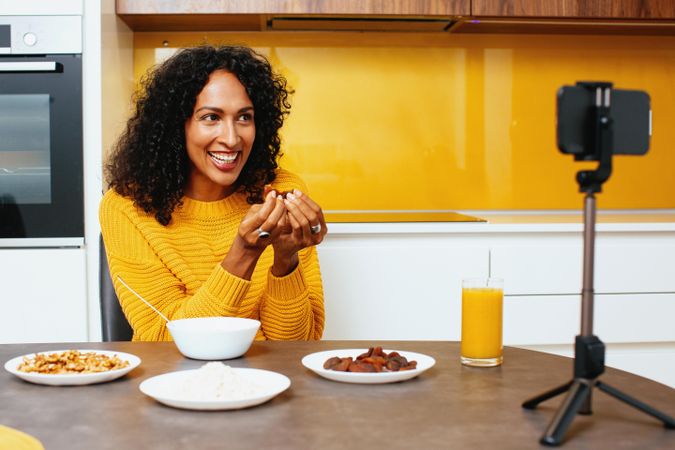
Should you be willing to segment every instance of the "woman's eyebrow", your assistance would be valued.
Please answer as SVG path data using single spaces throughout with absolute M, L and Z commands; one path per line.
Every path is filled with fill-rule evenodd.
M 209 110 L 222 114 L 225 112 L 220 108 L 212 106 L 202 106 L 195 111 L 195 114 L 203 110 Z M 254 110 L 253 106 L 247 106 L 242 108 L 237 112 L 241 114 L 245 112 L 253 111 Z
M 224 112 L 221 108 L 210 106 L 204 106 L 199 108 L 194 112 L 197 113 L 203 110 L 209 110 L 217 112 L 222 114 Z

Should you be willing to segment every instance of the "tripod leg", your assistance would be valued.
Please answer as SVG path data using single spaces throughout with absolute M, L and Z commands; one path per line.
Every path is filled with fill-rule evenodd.
M 591 415 L 592 413 L 592 408 L 591 406 L 593 393 L 591 389 L 585 399 L 585 400 L 579 410 L 578 413 L 582 415 Z
M 547 400 L 567 391 L 573 385 L 573 380 L 561 386 L 557 387 L 542 394 L 526 401 L 522 405 L 522 407 L 528 409 L 534 409 L 541 403 Z
M 563 437 L 575 416 L 584 403 L 592 388 L 592 386 L 584 382 L 575 380 L 569 388 L 569 392 L 540 440 L 541 444 L 552 446 L 560 445 Z
M 646 413 L 658 419 L 663 422 L 666 428 L 675 429 L 675 420 L 671 417 L 630 396 L 602 382 L 598 381 L 596 385 L 599 389 L 613 397 L 618 399 L 629 405 Z

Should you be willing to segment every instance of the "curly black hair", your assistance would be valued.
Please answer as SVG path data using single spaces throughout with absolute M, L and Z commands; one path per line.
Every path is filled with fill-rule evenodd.
M 174 208 L 180 205 L 190 173 L 190 162 L 187 155 L 184 125 L 193 112 L 197 97 L 206 84 L 211 73 L 217 70 L 225 70 L 235 75 L 243 85 L 254 106 L 256 134 L 251 154 L 237 180 L 237 191 L 244 191 L 250 204 L 262 202 L 264 186 L 274 180 L 277 160 L 281 156 L 279 130 L 290 110 L 289 95 L 285 78 L 274 72 L 266 58 L 246 47 L 205 45 L 181 50 L 146 75 L 141 82 L 142 86 L 135 95 L 135 111 L 115 146 L 106 167 L 109 186 L 122 195 L 129 197 L 147 213 L 152 213 L 160 224 L 169 225 Z

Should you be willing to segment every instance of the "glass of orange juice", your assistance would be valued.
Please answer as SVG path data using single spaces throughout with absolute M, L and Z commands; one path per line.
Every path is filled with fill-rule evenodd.
M 462 280 L 462 326 L 461 349 L 461 361 L 464 365 L 480 367 L 492 367 L 502 364 L 503 358 L 502 332 L 503 290 L 503 280 L 496 278 L 470 278 Z

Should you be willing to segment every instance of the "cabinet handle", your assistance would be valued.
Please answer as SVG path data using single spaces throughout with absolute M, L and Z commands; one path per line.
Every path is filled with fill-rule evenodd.
M 32 62 L 0 62 L 0 72 L 62 72 L 62 65 L 52 61 L 43 62 L 41 61 L 34 61 Z

